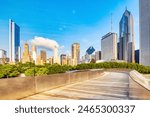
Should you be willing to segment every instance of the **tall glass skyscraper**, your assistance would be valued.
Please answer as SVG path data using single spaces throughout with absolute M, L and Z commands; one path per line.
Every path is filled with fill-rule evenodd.
M 20 28 L 15 22 L 10 19 L 9 20 L 9 56 L 10 62 L 19 62 L 21 58 L 21 54 L 20 41 Z
M 139 0 L 140 18 L 140 64 L 147 66 L 150 66 L 150 12 L 149 14 L 150 8 L 150 0 Z
M 130 62 L 134 63 L 135 62 L 134 57 L 134 47 L 135 49 L 134 42 L 134 20 L 132 15 L 131 12 L 130 12 L 127 10 L 126 9 L 121 19 L 119 26 L 119 60 L 125 60 L 126 62 Z

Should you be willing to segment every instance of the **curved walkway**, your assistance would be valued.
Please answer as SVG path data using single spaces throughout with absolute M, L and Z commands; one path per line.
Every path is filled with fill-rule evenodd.
M 134 99 L 138 100 L 145 99 L 150 99 L 150 91 L 147 90 L 132 80 L 127 73 L 111 72 L 104 72 L 106 73 L 102 76 L 98 78 L 89 80 L 82 82 L 58 88 L 40 93 L 29 97 L 24 98 L 23 100 L 67 100 L 65 99 L 69 100 L 73 99 L 78 100 L 119 100 L 127 100 Z

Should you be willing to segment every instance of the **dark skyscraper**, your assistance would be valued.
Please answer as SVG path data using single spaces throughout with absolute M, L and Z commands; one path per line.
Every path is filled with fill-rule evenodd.
M 119 60 L 125 60 L 125 61 L 134 63 L 135 62 L 134 57 L 134 47 L 135 49 L 134 44 L 134 20 L 132 15 L 130 11 L 126 10 L 123 15 L 120 22 L 119 27 Z
M 135 63 L 139 63 L 139 50 L 135 50 Z

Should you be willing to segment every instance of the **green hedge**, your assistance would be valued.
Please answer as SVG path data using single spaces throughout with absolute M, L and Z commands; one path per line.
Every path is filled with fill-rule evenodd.
M 4 65 L 0 65 L 0 78 L 4 78 L 15 77 L 22 73 L 23 73 L 27 76 L 37 76 L 53 74 L 59 73 L 63 73 L 67 71 L 75 70 L 79 70 L 96 69 L 110 69 L 115 68 L 122 69 L 131 69 L 136 70 L 141 73 L 146 74 L 150 74 L 150 67 L 143 66 L 138 64 L 126 63 L 109 62 L 99 63 L 98 63 L 80 64 L 76 66 L 72 66 L 64 65 L 64 66 L 57 64 L 52 65 L 48 64 L 42 65 L 34 65 L 33 63 L 27 62 L 29 63 L 21 64 L 23 63 L 18 63 L 15 65 L 8 65 L 10 64 Z
M 123 69 L 121 68 L 125 69 L 129 69 L 136 70 L 141 73 L 146 74 L 150 74 L 150 67 L 148 67 L 141 65 L 134 63 L 136 64 L 130 63 L 124 63 L 110 62 L 106 62 L 102 63 L 90 64 L 80 64 L 76 66 L 77 71 L 78 70 L 82 70 L 85 69 L 83 70 L 88 69 L 100 69 L 104 68 L 107 69 L 118 68 Z

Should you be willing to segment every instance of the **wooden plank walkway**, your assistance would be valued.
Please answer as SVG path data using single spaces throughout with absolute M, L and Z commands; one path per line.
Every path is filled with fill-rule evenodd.
M 22 100 L 126 100 L 135 99 L 139 100 L 144 99 L 150 99 L 150 91 L 147 90 L 132 80 L 127 73 L 110 72 L 106 72 L 104 75 L 98 78 L 89 80 L 82 82 L 62 87 L 47 91 L 31 96 L 25 98 Z

